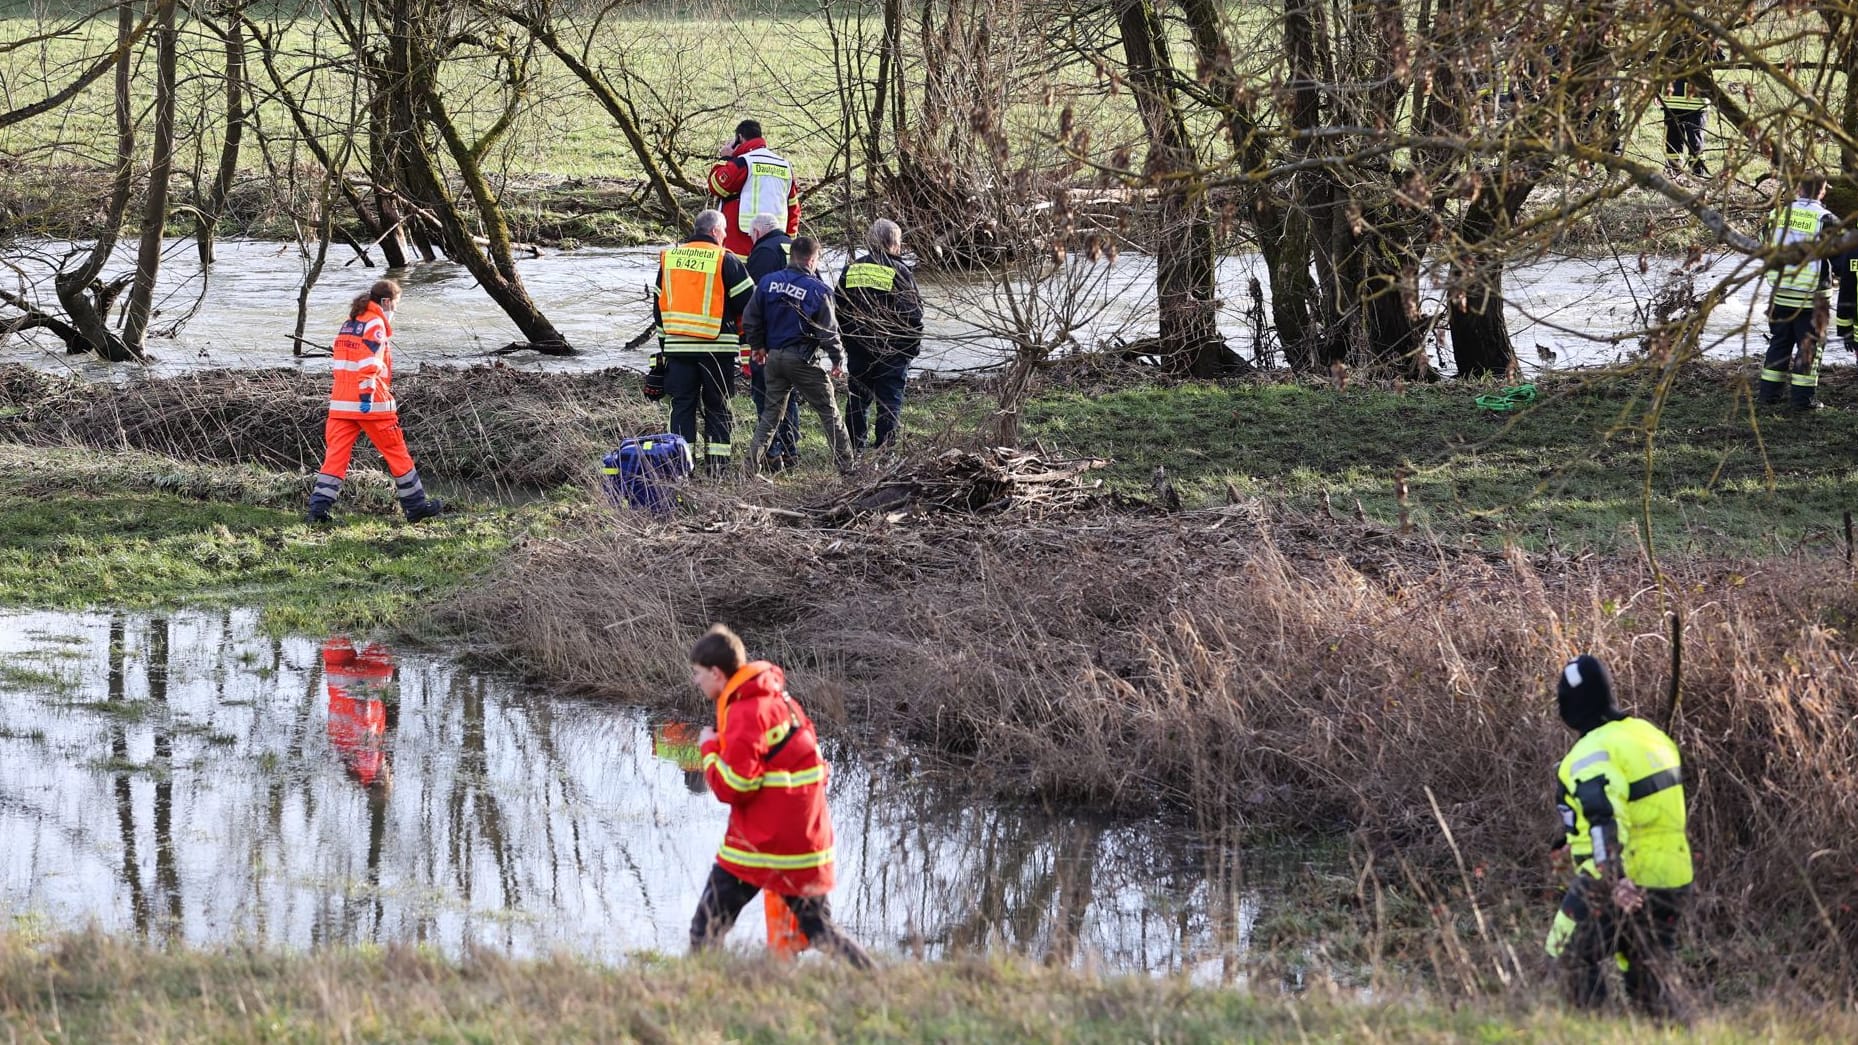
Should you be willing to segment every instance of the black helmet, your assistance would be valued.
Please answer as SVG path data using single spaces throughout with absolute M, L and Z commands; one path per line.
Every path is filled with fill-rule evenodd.
M 1625 717 L 1617 705 L 1610 673 L 1601 661 L 1589 654 L 1582 654 L 1567 663 L 1561 671 L 1557 686 L 1557 700 L 1560 717 L 1572 729 L 1584 733 L 1605 724 Z

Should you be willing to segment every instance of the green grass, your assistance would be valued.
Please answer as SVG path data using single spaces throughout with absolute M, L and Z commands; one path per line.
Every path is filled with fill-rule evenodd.
M 1321 512 L 1325 491 L 1337 516 L 1351 516 L 1357 499 L 1370 518 L 1391 525 L 1399 517 L 1394 476 L 1406 468 L 1411 520 L 1442 535 L 1571 551 L 1615 551 L 1637 544 L 1648 476 L 1643 420 L 1651 389 L 1638 379 L 1547 379 L 1539 403 L 1510 417 L 1486 413 L 1471 403 L 1482 388 L 1451 383 L 1406 389 L 1272 385 L 1139 387 L 1100 394 L 1058 392 L 1038 398 L 1026 412 L 1027 437 L 1109 459 L 1111 484 L 1139 493 L 1160 464 L 1189 505 L 1223 502 L 1227 490 Z M 1655 545 L 1661 553 L 1768 554 L 1791 552 L 1804 543 L 1842 545 L 1842 513 L 1858 508 L 1858 413 L 1834 409 L 1803 419 L 1764 412 L 1752 418 L 1728 368 L 1711 368 L 1681 383 L 1662 414 L 1649 464 L 1649 513 Z M 1829 374 L 1825 398 L 1849 402 L 1850 374 Z
M 108 457 L 77 451 L 30 451 L 36 467 L 22 467 L 19 448 L 0 446 L 0 603 L 52 607 L 262 604 L 268 625 L 284 631 L 402 624 L 488 568 L 540 511 L 479 504 L 460 514 L 410 527 L 363 490 L 342 523 L 324 529 L 303 524 L 296 477 L 279 477 L 274 489 L 262 490 L 256 470 L 172 463 L 153 468 L 147 455 Z
M 156 948 L 94 935 L 60 936 L 15 918 L 15 932 L 0 940 L 0 1018 L 16 1041 L 312 1042 L 333 1040 L 743 1042 L 1244 1042 L 1289 1040 L 1335 1042 L 1660 1042 L 1850 1041 L 1858 1029 L 1850 1016 L 1831 1010 L 1801 1012 L 1770 1006 L 1735 1015 L 1705 1015 L 1692 1029 L 1660 1028 L 1627 1019 L 1587 1019 L 1526 998 L 1449 1006 L 1396 997 L 1367 1003 L 1315 990 L 1302 994 L 1194 987 L 1174 978 L 1103 978 L 1007 963 L 898 963 L 866 976 L 826 964 L 774 965 L 738 960 L 635 959 L 615 969 L 565 959 L 515 963 L 485 954 L 459 966 L 410 948 L 328 948 L 309 954 Z

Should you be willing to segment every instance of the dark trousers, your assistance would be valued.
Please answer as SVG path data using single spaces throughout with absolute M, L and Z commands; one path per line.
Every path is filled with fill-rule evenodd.
M 1696 161 L 1700 163 L 1703 149 L 1707 109 L 1686 110 L 1666 108 L 1663 114 L 1665 134 L 1665 156 L 1668 163 L 1676 164 L 1686 151 Z
M 1605 965 L 1619 961 L 1628 997 L 1638 1009 L 1657 1018 L 1681 1018 L 1682 1010 L 1673 964 L 1680 916 L 1688 901 L 1691 889 L 1646 889 L 1646 902 L 1630 916 L 1613 905 L 1606 884 L 1581 875 L 1568 890 L 1561 908 L 1577 925 L 1561 957 L 1569 1001 L 1582 1008 L 1596 1008 L 1605 1002 L 1607 995 Z
M 732 452 L 731 442 L 733 422 L 730 400 L 734 393 L 735 352 L 667 353 L 666 392 L 671 401 L 671 430 L 691 444 L 693 450 L 698 444 L 698 420 L 701 413 L 703 434 L 709 460 L 727 462 Z
M 790 397 L 786 416 L 773 434 L 766 453 L 769 458 L 797 456 L 800 402 L 798 397 Z M 765 364 L 753 363 L 751 367 L 751 395 L 758 419 L 766 405 Z
M 860 451 L 866 448 L 871 424 L 870 415 L 875 412 L 875 447 L 884 447 L 892 442 L 899 423 L 910 360 L 906 357 L 876 359 L 852 352 L 848 360 L 850 393 L 847 411 L 847 422 L 852 446 Z
M 759 891 L 758 887 L 743 881 L 718 865 L 713 865 L 691 924 L 690 939 L 693 953 L 719 946 L 733 926 L 741 911 Z M 808 897 L 781 896 L 812 945 L 823 953 L 838 957 L 861 969 L 869 969 L 874 964 L 862 947 L 839 930 L 831 916 L 829 901 L 824 896 Z
M 1814 307 L 1810 305 L 1798 306 L 1771 303 L 1768 314 L 1770 339 L 1761 374 L 1758 401 L 1767 404 L 1778 404 L 1791 388 L 1791 406 L 1802 408 L 1811 406 L 1816 392 L 1820 359 L 1823 353 L 1824 331 L 1815 329 Z

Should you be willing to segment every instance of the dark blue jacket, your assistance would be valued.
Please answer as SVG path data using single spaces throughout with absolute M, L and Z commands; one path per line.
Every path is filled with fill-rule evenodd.
M 843 364 L 839 327 L 834 313 L 832 288 L 814 275 L 792 265 L 761 278 L 743 317 L 743 335 L 752 349 L 773 351 L 780 350 L 825 351 L 836 369 Z
M 783 232 L 773 231 L 763 235 L 757 242 L 746 260 L 746 267 L 751 278 L 758 284 L 763 277 L 788 267 L 792 239 Z

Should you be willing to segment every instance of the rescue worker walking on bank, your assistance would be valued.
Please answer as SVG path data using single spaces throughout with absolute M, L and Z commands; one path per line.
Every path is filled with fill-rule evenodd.
M 1796 411 L 1816 410 L 1815 395 L 1827 324 L 1823 305 L 1830 264 L 1826 258 L 1810 258 L 1775 267 L 1766 276 L 1773 289 L 1768 314 L 1770 338 L 1760 377 L 1758 403 L 1778 405 L 1791 387 L 1789 407 Z M 1769 218 L 1766 240 L 1771 247 L 1780 248 L 1814 241 L 1838 221 L 1822 203 L 1828 187 L 1827 178 L 1811 174 L 1798 181 L 1796 198 L 1776 210 Z
M 1658 99 L 1662 108 L 1665 138 L 1664 154 L 1666 169 L 1673 173 L 1681 172 L 1685 152 L 1690 155 L 1689 172 L 1699 177 L 1707 176 L 1708 170 L 1702 158 L 1709 102 L 1701 87 L 1681 76 L 1667 82 Z
M 393 478 L 396 496 L 409 523 L 440 515 L 445 503 L 427 495 L 405 442 L 392 389 L 391 320 L 402 293 L 396 281 L 382 279 L 352 300 L 347 321 L 342 324 L 333 344 L 333 381 L 325 428 L 326 453 L 314 482 L 306 516 L 309 523 L 328 523 L 346 477 L 355 444 L 363 434 L 379 450 Z
M 1556 685 L 1561 720 L 1580 735 L 1558 767 L 1560 811 L 1564 835 L 1555 850 L 1566 849 L 1575 872 L 1547 938 L 1546 951 L 1563 963 L 1569 1000 L 1584 1008 L 1598 1007 L 1606 998 L 1606 967 L 1618 963 L 1630 998 L 1641 1011 L 1663 1019 L 1681 1015 L 1671 968 L 1679 918 L 1691 892 L 1693 868 L 1686 830 L 1685 797 L 1679 749 L 1665 733 L 1645 720 L 1626 716 L 1617 706 L 1609 672 L 1597 658 L 1583 654 L 1564 666 Z
M 712 476 L 726 473 L 732 452 L 733 415 L 730 404 L 741 347 L 737 326 L 754 288 L 742 260 L 723 248 L 724 216 L 716 210 L 704 210 L 695 217 L 690 241 L 661 252 L 654 318 L 665 365 L 664 390 L 671 400 L 670 430 L 695 447 L 698 442 L 698 421 L 701 414 L 706 466 Z
M 726 248 L 740 257 L 746 257 L 753 249 L 752 222 L 760 212 L 786 216 L 784 232 L 791 237 L 799 232 L 800 208 L 792 164 L 767 146 L 760 124 L 751 118 L 737 125 L 733 142 L 721 149 L 719 162 L 710 169 L 708 187 L 726 221 L 727 236 L 723 243 Z
M 826 799 L 829 769 L 820 752 L 816 728 L 799 704 L 786 692 L 781 668 L 765 661 L 748 662 L 741 639 L 720 624 L 696 642 L 689 653 L 692 683 L 715 704 L 716 725 L 701 732 L 700 747 L 704 776 L 716 798 L 731 807 L 726 835 L 702 894 L 689 931 L 693 952 L 720 945 L 745 905 L 762 889 L 781 898 L 812 945 L 863 970 L 873 966 L 868 954 L 833 923 L 828 896 L 834 882 L 834 837 Z
M 840 332 L 835 316 L 832 289 L 815 275 L 819 242 L 804 235 L 793 241 L 789 266 L 760 280 L 743 319 L 744 335 L 755 356 L 765 367 L 767 391 L 745 466 L 750 476 L 760 472 L 762 450 L 785 414 L 790 397 L 796 394 L 807 402 L 819 417 L 840 472 L 852 468 L 852 449 L 838 410 L 832 381 L 843 376 L 843 361 Z M 816 355 L 823 350 L 832 362 L 830 378 L 819 367 Z
M 781 219 L 770 213 L 756 214 L 752 222 L 752 234 L 756 244 L 745 262 L 750 278 L 758 284 L 765 277 L 786 267 L 790 261 L 792 238 L 781 230 Z M 786 414 L 776 429 L 766 452 L 766 463 L 770 471 L 781 472 L 795 467 L 798 462 L 799 397 L 790 397 Z M 766 403 L 765 364 L 751 360 L 747 368 L 751 383 L 751 396 L 758 418 Z
M 899 423 L 909 366 L 919 355 L 923 330 L 923 305 L 914 277 L 902 258 L 901 228 L 888 218 L 873 222 L 867 237 L 868 252 L 854 260 L 840 276 L 837 293 L 850 382 L 847 422 L 853 449 L 864 451 L 871 431 L 870 416 L 875 413 L 875 447 L 890 445 Z

